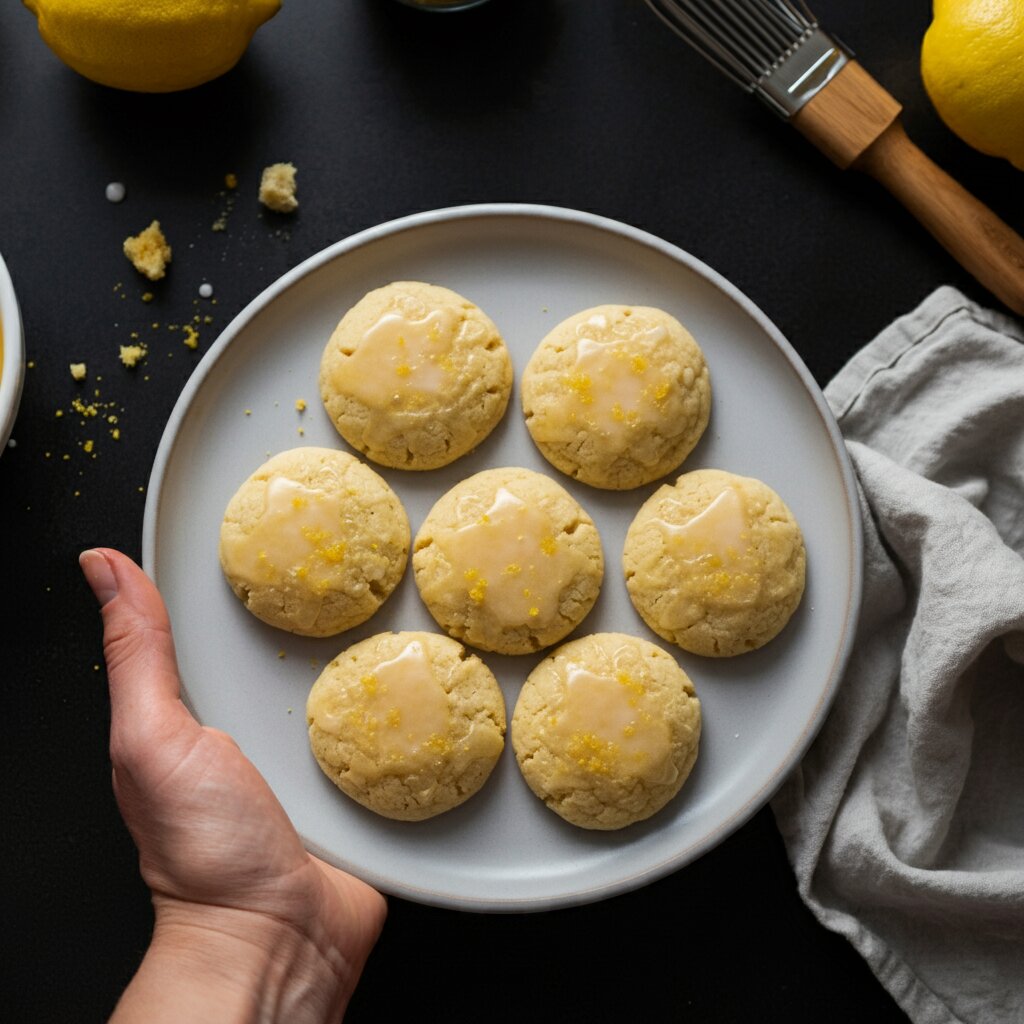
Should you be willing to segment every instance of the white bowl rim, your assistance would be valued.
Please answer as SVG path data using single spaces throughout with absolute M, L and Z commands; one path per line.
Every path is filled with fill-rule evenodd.
M 2 256 L 0 256 L 0 323 L 3 329 L 3 360 L 0 375 L 0 453 L 6 447 L 19 407 L 23 383 L 25 361 L 24 356 L 24 338 L 20 309 L 9 272 Z

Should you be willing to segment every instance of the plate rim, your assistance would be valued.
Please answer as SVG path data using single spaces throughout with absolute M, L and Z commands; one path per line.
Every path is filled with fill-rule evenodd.
M 856 635 L 863 582 L 863 534 L 855 473 L 836 420 L 823 393 L 797 351 L 765 313 L 752 300 L 718 272 L 687 251 L 650 232 L 602 215 L 553 205 L 503 202 L 460 205 L 419 212 L 388 220 L 346 236 L 305 259 L 267 286 L 231 319 L 195 367 L 177 399 L 160 438 L 147 487 L 142 536 L 142 567 L 159 588 L 157 569 L 157 529 L 164 479 L 188 410 L 217 363 L 243 328 L 294 284 L 334 260 L 388 236 L 451 221 L 507 217 L 571 223 L 603 231 L 654 250 L 693 271 L 739 306 L 764 332 L 787 361 L 813 403 L 828 437 L 843 485 L 850 539 L 845 628 L 828 671 L 827 680 L 803 730 L 758 790 L 726 820 L 673 855 L 625 877 L 558 895 L 494 898 L 460 896 L 387 878 L 369 870 L 359 872 L 364 882 L 399 897 L 450 910 L 510 913 L 544 911 L 594 902 L 637 889 L 691 863 L 736 831 L 767 803 L 798 764 L 820 730 L 834 701 Z M 332 864 L 338 858 L 299 832 L 304 847 Z M 184 682 L 181 697 L 194 714 Z
M 0 325 L 3 329 L 3 352 L 0 370 L 0 455 L 5 450 L 18 415 L 24 382 L 25 356 L 24 330 L 19 304 L 12 279 L 4 259 L 0 254 Z

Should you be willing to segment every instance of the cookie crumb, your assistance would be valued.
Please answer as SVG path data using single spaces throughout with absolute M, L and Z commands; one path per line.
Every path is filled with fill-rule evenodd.
M 295 409 L 300 413 L 306 410 L 307 404 L 305 400 L 300 398 L 295 401 Z
M 123 244 L 124 253 L 131 261 L 134 267 L 147 278 L 154 281 L 164 278 L 167 264 L 172 260 L 172 250 L 161 230 L 159 221 L 153 220 L 149 226 L 137 235 L 127 238 Z
M 236 189 L 238 182 L 237 176 L 233 173 L 229 173 L 225 174 L 224 181 L 226 188 L 231 189 Z
M 142 345 L 122 345 L 120 348 L 120 360 L 123 365 L 129 368 L 134 368 L 140 360 L 144 358 L 146 354 L 146 347 Z
M 298 202 L 295 196 L 296 188 L 296 167 L 290 163 L 277 163 L 263 169 L 259 192 L 259 201 L 269 209 L 281 213 L 290 213 L 298 207 Z
M 186 335 L 183 340 L 183 344 L 192 350 L 196 350 L 198 346 L 199 332 L 189 324 L 185 324 L 182 328 Z
M 74 380 L 79 381 L 84 380 L 87 374 L 87 369 L 86 365 L 83 361 L 82 363 L 73 363 L 69 365 L 70 373 Z

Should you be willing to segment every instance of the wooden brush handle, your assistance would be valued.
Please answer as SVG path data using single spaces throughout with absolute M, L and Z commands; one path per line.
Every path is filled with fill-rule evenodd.
M 794 125 L 841 168 L 851 167 L 869 174 L 886 187 L 922 224 L 966 270 L 1013 311 L 1024 316 L 1024 240 L 989 209 L 928 158 L 907 136 L 899 119 L 901 107 L 856 61 L 849 61 L 827 86 L 812 98 L 792 119 Z

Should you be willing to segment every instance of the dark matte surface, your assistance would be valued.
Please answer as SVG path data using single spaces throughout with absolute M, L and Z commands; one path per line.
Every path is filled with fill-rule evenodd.
M 3 759 L 6 1021 L 100 1021 L 106 1017 L 144 950 L 152 918 L 133 850 L 110 794 L 105 691 L 98 616 L 76 566 L 78 551 L 102 543 L 139 557 L 145 485 L 166 418 L 197 360 L 236 311 L 297 262 L 356 230 L 412 212 L 481 201 L 530 201 L 580 208 L 637 225 L 685 248 L 733 281 L 780 326 L 822 385 L 868 338 L 943 282 L 986 302 L 992 301 L 872 182 L 836 170 L 788 128 L 698 60 L 637 0 L 499 0 L 464 15 L 428 15 L 382 0 L 287 0 L 235 71 L 189 94 L 146 97 L 99 88 L 65 69 L 40 41 L 30 12 L 13 3 L 0 6 L 0 162 L 5 199 L 0 206 L 0 245 L 21 299 L 31 368 L 11 448 L 0 459 L 0 569 L 4 583 Z M 581 908 L 528 916 L 475 916 L 392 901 L 388 924 L 347 1017 L 352 1022 L 414 1019 L 581 1021 L 901 1021 L 904 1017 L 845 940 L 822 929 L 799 900 L 771 814 L 767 808 L 702 860 L 644 890 Z M 939 123 L 921 88 L 916 57 L 931 5 L 822 0 L 817 13 L 903 103 L 910 136 L 1017 229 L 1024 229 L 1018 171 L 968 150 Z M 175 246 L 174 266 L 148 306 L 139 299 L 148 286 L 120 255 L 120 242 L 156 217 Z M 260 212 L 254 194 L 262 166 L 287 159 L 299 166 L 301 210 L 289 219 Z M 68 362 L 82 360 L 120 423 L 119 442 L 102 421 L 74 416 Z M 127 372 L 116 359 L 133 330 L 151 345 L 145 371 Z M 211 316 L 194 354 L 167 328 L 196 314 Z M 229 202 L 222 190 L 226 171 L 241 181 L 225 233 L 210 230 Z M 117 179 L 129 188 L 124 204 L 107 203 L 103 187 Z M 194 301 L 202 279 L 216 287 L 216 304 Z

